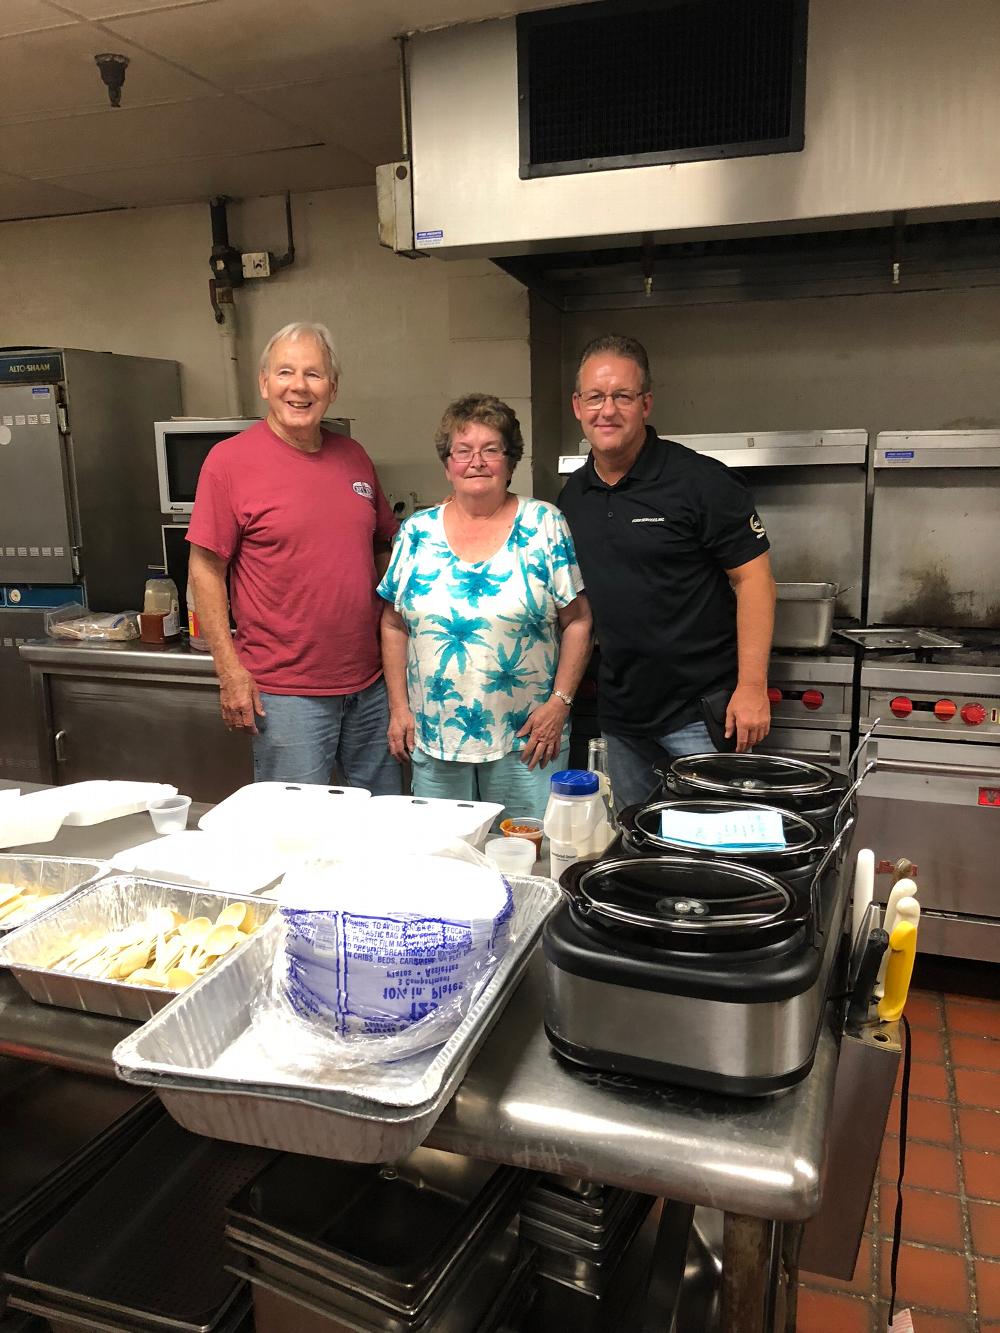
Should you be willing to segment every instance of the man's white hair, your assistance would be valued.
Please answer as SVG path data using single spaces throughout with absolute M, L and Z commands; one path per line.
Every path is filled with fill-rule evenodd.
M 339 383 L 341 372 L 341 364 L 332 340 L 330 330 L 324 324 L 305 321 L 296 321 L 287 324 L 272 335 L 263 349 L 260 360 L 260 370 L 263 374 L 268 370 L 270 357 L 275 345 L 283 340 L 296 341 L 302 338 L 312 338 L 322 349 L 331 378 L 335 384 Z

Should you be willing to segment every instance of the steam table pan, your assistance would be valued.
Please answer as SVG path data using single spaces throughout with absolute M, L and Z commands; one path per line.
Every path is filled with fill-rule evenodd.
M 206 915 L 214 919 L 231 902 L 247 903 L 248 921 L 260 926 L 276 911 L 276 904 L 262 899 L 216 893 L 125 875 L 103 877 L 31 923 L 25 924 L 0 943 L 0 967 L 7 966 L 24 990 L 37 1002 L 141 1021 L 160 1011 L 178 993 L 170 990 L 61 972 L 46 965 L 71 936 L 119 929 L 146 916 L 154 907 L 171 907 L 186 917 Z M 244 943 L 232 952 L 237 955 L 247 947 Z
M 549 879 L 509 876 L 515 907 L 508 951 L 456 1030 L 442 1046 L 389 1066 L 370 1065 L 357 1072 L 323 1066 L 308 1077 L 280 1066 L 277 1052 L 258 1049 L 252 1023 L 253 997 L 272 965 L 279 938 L 276 920 L 233 956 L 221 962 L 153 1020 L 117 1045 L 112 1055 L 120 1078 L 155 1088 L 169 1113 L 184 1127 L 206 1136 L 320 1157 L 359 1162 L 385 1162 L 400 1159 L 424 1141 L 519 982 L 545 922 L 562 899 L 557 885 Z
M 29 1249 L 19 1269 L 6 1275 L 15 1307 L 51 1315 L 51 1310 L 91 1321 L 83 1326 L 158 1330 L 162 1333 L 218 1333 L 238 1321 L 241 1284 L 225 1271 L 224 1215 L 228 1202 L 271 1158 L 266 1152 L 198 1140 L 164 1118 L 156 1123 Z
M 311 1159 L 292 1154 L 281 1156 L 235 1199 L 229 1211 L 226 1234 L 241 1248 L 273 1252 L 407 1313 L 416 1310 L 457 1257 L 468 1246 L 496 1210 L 496 1204 L 516 1186 L 518 1200 L 529 1177 L 525 1172 L 422 1146 L 401 1161 L 385 1167 Z
M 10 1059 L 0 1062 L 0 1124 L 3 1128 L 3 1149 L 0 1164 L 0 1255 L 12 1254 L 49 1213 L 119 1156 L 123 1146 L 130 1142 L 162 1112 L 153 1096 L 106 1079 Z
M 262 1273 L 253 1264 L 236 1270 L 252 1281 L 257 1333 L 340 1333 L 358 1329 L 363 1333 L 481 1333 L 485 1317 L 516 1268 L 520 1249 L 516 1216 L 505 1226 L 499 1226 L 463 1258 L 462 1266 L 451 1280 L 411 1318 L 356 1300 L 345 1300 L 345 1294 L 331 1287 L 325 1293 L 320 1285 L 302 1286 L 302 1276 L 289 1268 L 284 1276 Z
M 353 1273 L 326 1261 L 286 1240 L 279 1241 L 251 1223 L 229 1223 L 225 1234 L 247 1272 L 267 1280 L 291 1283 L 301 1293 L 337 1307 L 340 1311 L 393 1322 L 422 1320 L 429 1309 L 441 1306 L 471 1260 L 491 1244 L 493 1238 L 511 1224 L 523 1193 L 523 1183 L 515 1178 L 519 1173 L 510 1170 L 508 1181 L 489 1201 L 488 1208 L 469 1220 L 467 1232 L 440 1256 L 436 1270 L 430 1270 L 401 1294 L 391 1290 L 385 1267 L 356 1265 Z M 397 1228 L 389 1240 L 407 1253 Z M 378 1228 L 377 1218 L 367 1229 Z

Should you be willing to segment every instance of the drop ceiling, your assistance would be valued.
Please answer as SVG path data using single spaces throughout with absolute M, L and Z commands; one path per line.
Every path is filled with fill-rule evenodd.
M 206 200 L 221 193 L 238 198 L 290 190 L 316 190 L 372 183 L 376 163 L 397 159 L 401 150 L 396 35 L 403 32 L 495 16 L 498 0 L 11 0 L 1 0 L 0 23 L 0 221 L 121 208 Z M 102 52 L 124 53 L 129 59 L 120 107 L 113 109 L 93 57 Z M 507 13 L 543 6 L 516 2 L 501 6 Z

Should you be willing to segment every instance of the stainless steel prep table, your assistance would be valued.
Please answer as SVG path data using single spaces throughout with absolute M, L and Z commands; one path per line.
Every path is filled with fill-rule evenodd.
M 427 1142 L 430 1146 L 537 1170 L 584 1177 L 662 1196 L 680 1210 L 700 1204 L 726 1213 L 723 1264 L 723 1333 L 764 1333 L 794 1326 L 794 1301 L 783 1307 L 782 1255 L 793 1274 L 798 1227 L 818 1210 L 838 1050 L 833 1035 L 824 1029 L 811 1075 L 785 1095 L 761 1100 L 723 1098 L 672 1087 L 639 1086 L 627 1078 L 575 1071 L 560 1062 L 551 1050 L 541 1024 L 544 973 L 539 950 L 522 983 Z M 0 1053 L 112 1076 L 111 1050 L 134 1026 L 123 1021 L 35 1005 L 8 976 L 0 975 Z M 42 852 L 107 856 L 144 838 L 151 829 L 144 813 L 88 828 L 64 828 Z M 202 811 L 192 806 L 192 827 Z
M 21 657 L 30 668 L 42 781 L 60 784 L 95 778 L 118 778 L 170 782 L 197 800 L 217 802 L 253 778 L 249 735 L 226 731 L 220 718 L 218 688 L 211 656 L 178 644 L 159 647 L 138 642 L 108 642 L 47 639 L 30 641 L 20 646 Z

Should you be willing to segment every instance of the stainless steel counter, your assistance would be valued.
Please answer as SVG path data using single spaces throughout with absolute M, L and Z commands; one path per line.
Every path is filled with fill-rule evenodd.
M 427 1142 L 450 1151 L 554 1173 L 579 1176 L 663 1196 L 683 1205 L 707 1205 L 727 1213 L 722 1301 L 724 1333 L 754 1333 L 781 1328 L 794 1303 L 794 1260 L 788 1261 L 789 1237 L 817 1210 L 837 1062 L 837 1043 L 824 1030 L 812 1073 L 785 1095 L 760 1100 L 727 1098 L 570 1068 L 555 1057 L 542 1029 L 543 959 L 538 951 L 522 983 Z M 35 1005 L 7 976 L 0 976 L 0 1053 L 111 1076 L 111 1049 L 134 1026 L 123 1021 Z M 149 835 L 148 816 L 138 815 L 87 828 L 65 829 L 40 851 L 106 856 Z M 192 807 L 192 828 L 204 808 Z
M 20 656 L 30 664 L 45 667 L 83 667 L 89 669 L 110 669 L 117 673 L 138 674 L 149 673 L 214 679 L 214 664 L 210 654 L 192 650 L 183 644 L 171 644 L 158 647 L 137 641 L 121 642 L 82 641 L 51 639 L 38 639 L 20 645 Z
M 824 1031 L 812 1073 L 797 1087 L 782 1096 L 760 1099 L 733 1099 L 674 1087 L 642 1084 L 628 1077 L 572 1069 L 555 1057 L 541 1025 L 545 970 L 539 949 L 519 989 L 427 1141 L 436 1147 L 542 1171 L 583 1177 L 692 1203 L 783 1221 L 802 1221 L 820 1206 L 820 1178 L 838 1051 L 832 1035 Z
M 446 1149 L 539 1170 L 590 1177 L 612 1184 L 700 1204 L 782 1220 L 804 1220 L 818 1208 L 820 1175 L 837 1055 L 834 1039 L 824 1032 L 812 1074 L 783 1096 L 763 1099 L 734 1099 L 570 1068 L 554 1055 L 542 1028 L 543 964 L 539 950 L 523 982 L 428 1140 Z M 53 1061 L 96 1072 L 113 1075 L 111 1050 L 132 1024 L 35 1004 L 6 976 L 0 976 L 0 1052 Z M 140 814 L 84 828 L 63 828 L 53 842 L 23 850 L 33 853 L 103 857 L 147 839 L 152 832 L 148 815 Z M 188 822 L 192 828 L 207 807 L 194 805 Z
M 180 645 L 157 647 L 136 641 L 124 643 L 79 642 L 48 639 L 30 641 L 20 646 L 21 657 L 29 669 L 37 739 L 38 771 L 41 780 L 56 784 L 98 778 L 169 781 L 197 800 L 217 802 L 253 778 L 250 735 L 226 730 L 221 720 L 218 689 L 211 656 Z

